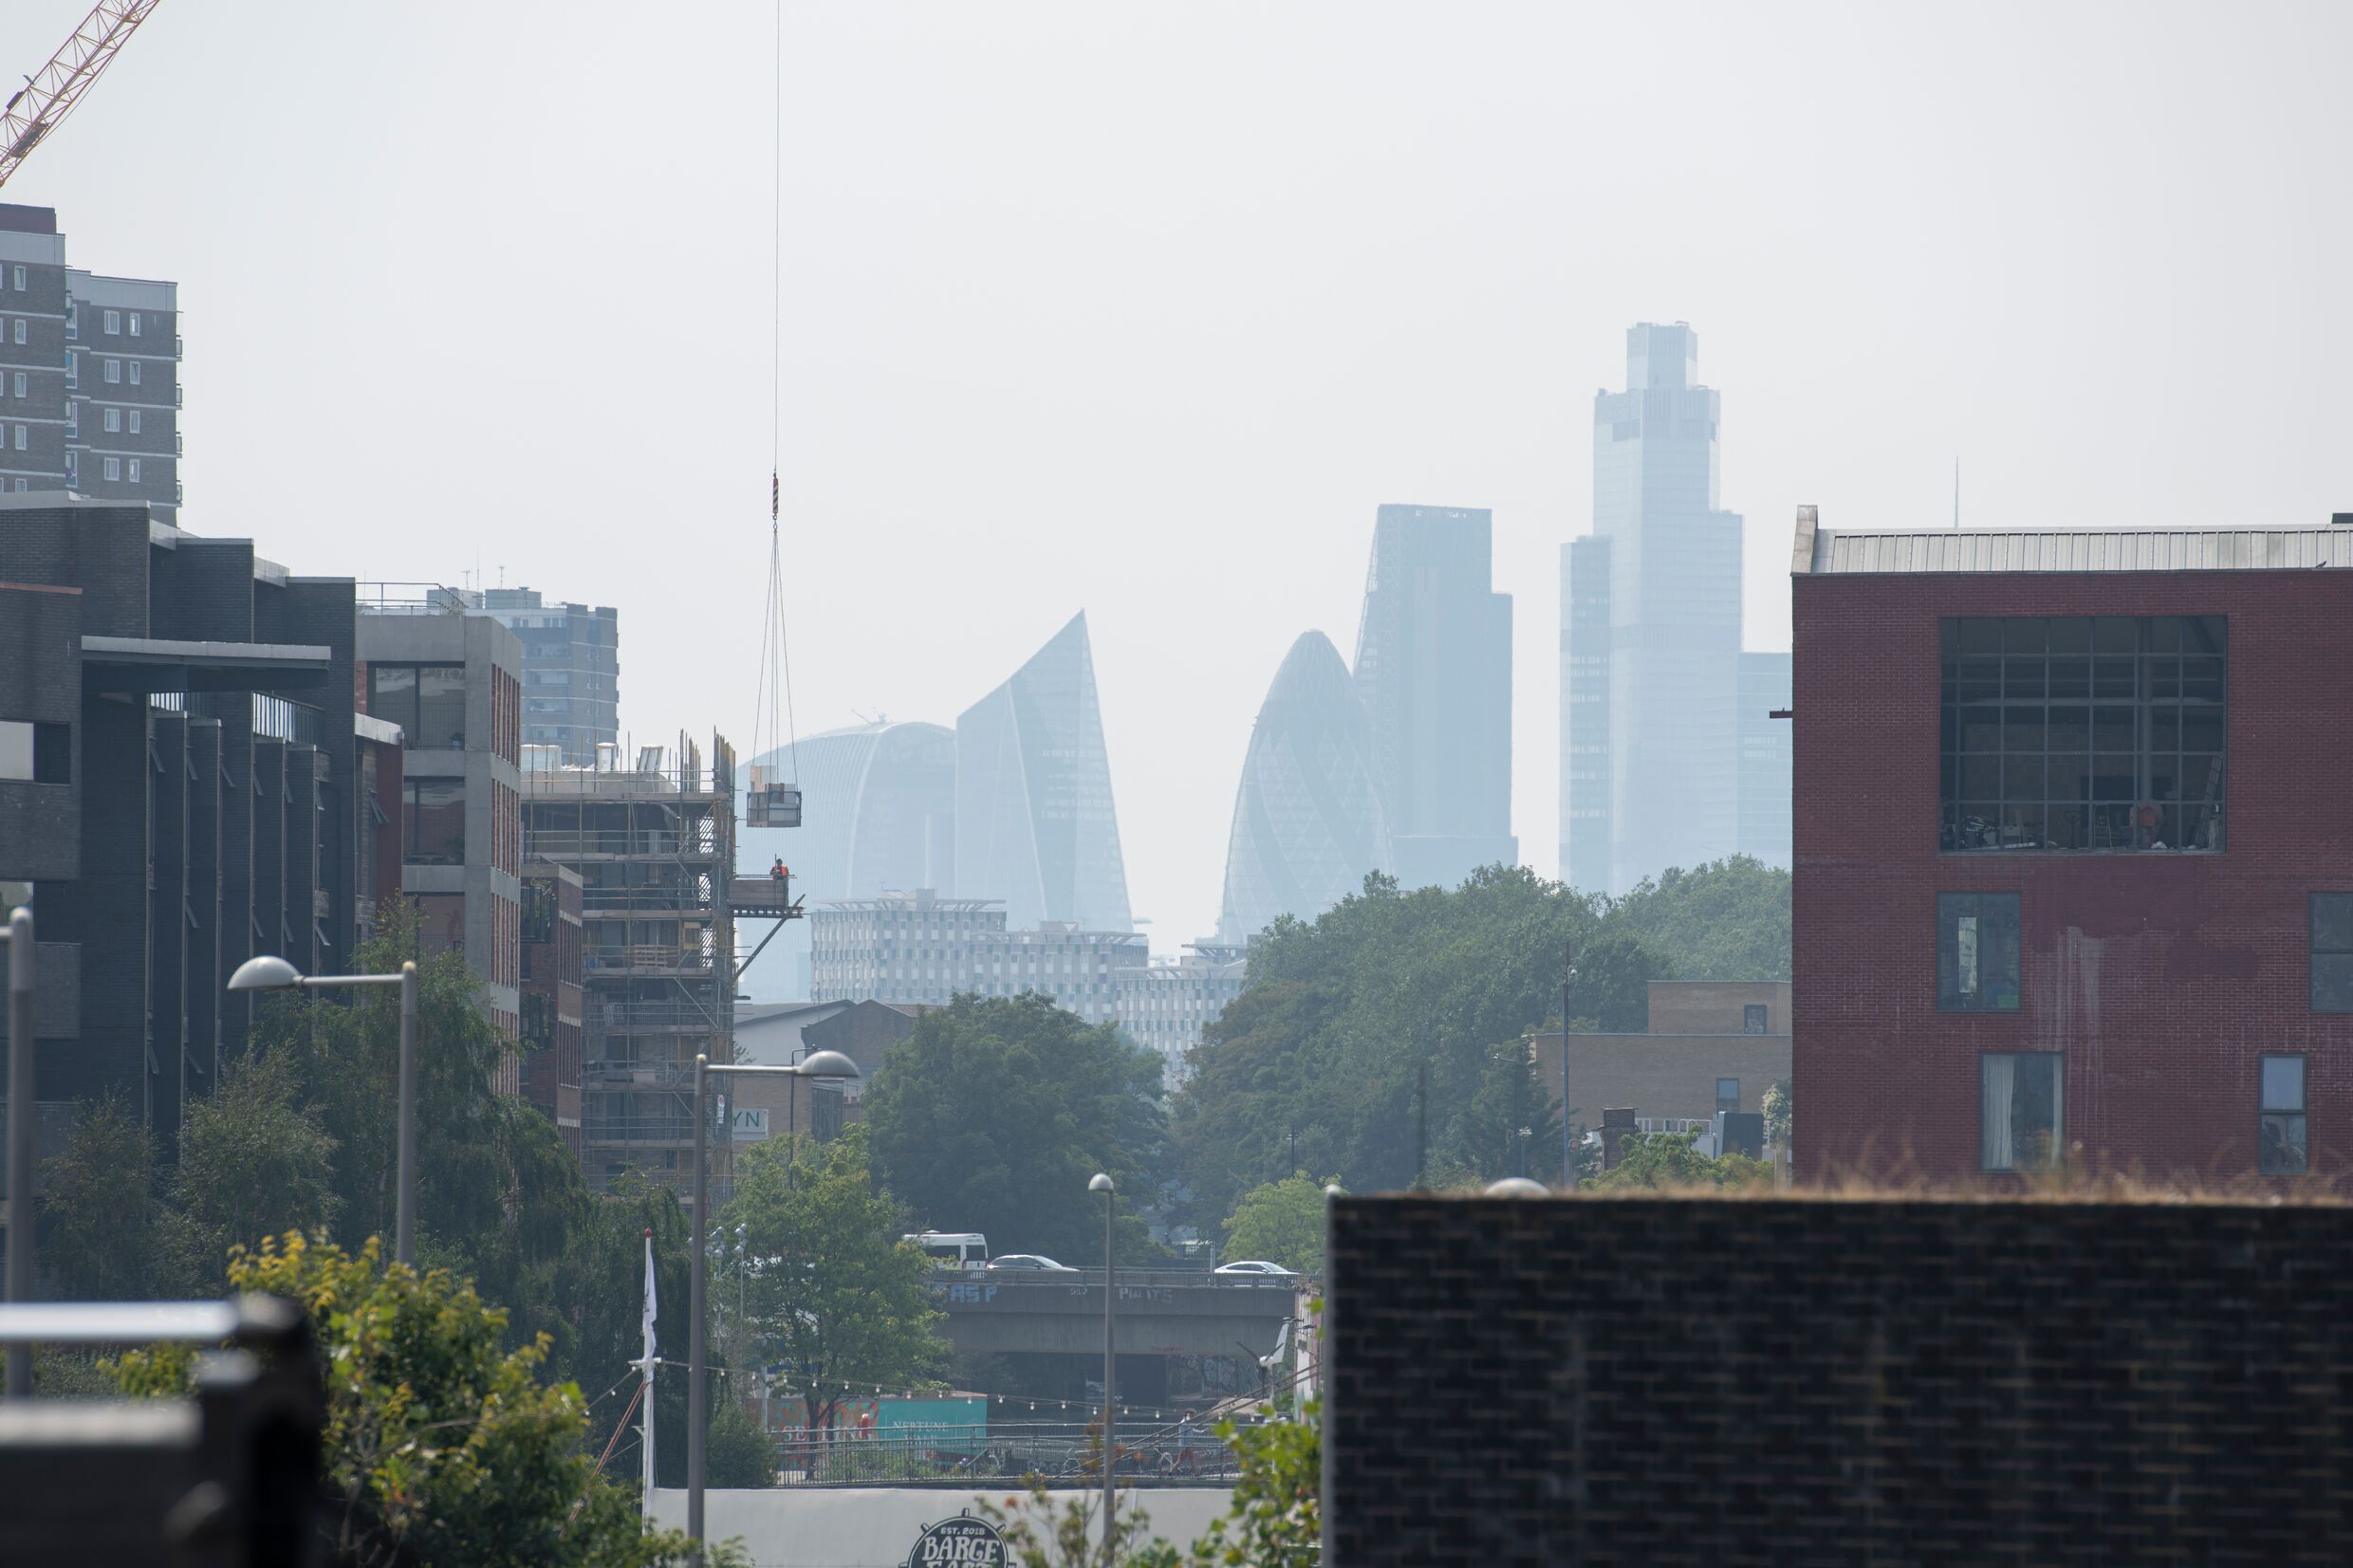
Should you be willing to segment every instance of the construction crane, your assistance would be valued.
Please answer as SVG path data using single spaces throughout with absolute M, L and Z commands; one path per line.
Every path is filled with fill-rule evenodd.
M 101 0 L 44 67 L 9 100 L 5 111 L 0 111 L 0 185 L 4 185 L 29 155 L 63 122 L 142 22 L 152 13 L 161 0 Z

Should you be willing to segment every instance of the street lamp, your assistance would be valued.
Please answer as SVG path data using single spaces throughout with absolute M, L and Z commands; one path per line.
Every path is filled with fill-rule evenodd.
M 232 974 L 226 988 L 231 992 L 301 991 L 359 987 L 397 985 L 400 987 L 400 1020 L 398 1074 L 397 1174 L 395 1259 L 400 1264 L 414 1266 L 416 1043 L 417 1022 L 417 968 L 414 961 L 404 961 L 397 973 L 306 977 L 282 957 L 264 955 L 247 959 Z
M 704 1478 L 707 1417 L 705 1406 L 706 1365 L 705 1311 L 709 1224 L 706 1153 L 708 1131 L 707 1079 L 716 1076 L 784 1076 L 836 1080 L 859 1078 L 859 1068 L 840 1051 L 819 1050 L 795 1065 L 713 1064 L 700 1053 L 695 1059 L 693 1096 L 693 1233 L 696 1240 L 691 1277 L 688 1490 L 688 1534 L 692 1538 L 695 1563 L 700 1564 L 705 1513 Z
M 1108 1564 L 1113 1559 L 1116 1463 L 1115 1418 L 1115 1275 L 1114 1230 L 1116 1208 L 1116 1187 L 1109 1174 L 1098 1172 L 1089 1180 L 1088 1190 L 1104 1196 L 1104 1215 L 1103 1396 L 1102 1418 L 1103 1445 L 1103 1540 L 1104 1560 Z

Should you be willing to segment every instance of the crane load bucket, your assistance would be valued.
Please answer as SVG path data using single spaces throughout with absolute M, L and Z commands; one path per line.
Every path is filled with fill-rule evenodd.
M 797 828 L 802 825 L 802 793 L 797 787 L 780 784 L 763 785 L 755 784 L 749 792 L 747 805 L 747 825 L 754 827 Z

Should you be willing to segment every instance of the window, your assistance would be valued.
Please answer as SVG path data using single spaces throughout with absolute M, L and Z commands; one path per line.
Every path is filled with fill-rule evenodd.
M 1769 1033 L 1769 1005 L 1751 1004 L 1743 1006 L 1742 1034 L 1761 1036 Z
M 130 483 L 137 484 L 141 482 L 141 460 L 138 458 L 130 458 L 128 462 L 128 471 L 127 478 Z
M 103 459 L 103 470 L 105 479 L 109 481 L 119 481 L 120 477 L 120 458 L 114 456 L 108 456 Z
M 65 455 L 66 479 L 69 488 L 79 482 L 78 466 L 78 453 L 69 450 Z
M 141 318 L 138 313 L 134 312 L 129 315 L 128 323 L 129 335 L 136 337 L 141 335 Z
M 2132 851 L 2220 851 L 2224 829 L 2226 618 L 2218 616 L 1947 618 L 1942 623 L 1939 847 L 1943 852 Z
M 103 409 L 103 429 L 109 433 L 119 432 L 120 428 L 120 410 L 113 407 Z
M 2020 895 L 2013 893 L 1937 895 L 1937 1004 L 1940 1010 L 2017 1010 L 2020 993 Z
M 63 723 L 0 720 L 0 781 L 60 784 L 71 783 L 71 727 Z
M 2064 1057 L 2057 1053 L 1991 1053 L 1981 1056 L 1981 1169 L 1988 1171 L 2051 1170 L 2058 1166 L 2064 1133 Z
M 13 487 L 14 490 L 21 492 L 28 490 L 28 481 L 21 476 L 14 480 Z
M 65 359 L 65 383 L 68 389 L 78 388 L 78 357 L 69 353 Z
M 463 665 L 450 664 L 410 665 L 379 664 L 370 666 L 371 696 L 368 710 L 372 715 L 402 726 L 406 749 L 464 749 L 465 688 Z
M 2314 893 L 2309 899 L 2309 977 L 2310 1009 L 2315 1012 L 2353 1012 L 2353 893 Z
M 143 364 L 138 360 L 131 360 L 128 364 L 128 379 L 130 384 L 137 385 L 141 383 Z
M 117 335 L 120 329 L 120 315 L 119 311 L 110 309 L 103 312 L 103 331 L 108 335 Z
M 65 412 L 65 434 L 68 439 L 75 439 L 79 437 L 78 419 L 78 405 L 69 402 Z
M 465 863 L 465 803 L 463 783 L 459 780 L 412 779 L 403 782 L 406 803 L 404 859 L 407 863 L 431 865 L 461 865 Z
M 1736 1078 L 1718 1078 L 1715 1081 L 1715 1110 L 1719 1113 L 1736 1113 L 1740 1106 L 1740 1080 Z
M 12 286 L 18 291 L 25 291 L 27 287 L 27 276 L 25 267 L 17 266 L 12 268 Z
M 2301 1056 L 2265 1056 L 2260 1059 L 2259 1171 L 2271 1174 L 2302 1174 L 2307 1168 L 2306 1059 Z
M 28 385 L 26 373 L 18 372 L 13 374 L 12 380 L 13 396 L 21 398 L 28 395 Z
M 141 411 L 135 408 L 127 411 L 127 429 L 130 434 L 137 434 L 141 433 Z
M 66 315 L 65 336 L 69 341 L 78 338 L 78 307 L 74 302 L 69 301 Z
M 103 370 L 103 378 L 108 384 L 119 383 L 120 379 L 120 360 L 110 359 L 104 361 Z
M 15 344 L 22 345 L 28 342 L 28 321 L 24 318 L 16 318 L 12 324 L 12 340 Z
M 28 427 L 20 424 L 13 427 L 13 436 L 15 451 L 27 451 L 28 446 Z

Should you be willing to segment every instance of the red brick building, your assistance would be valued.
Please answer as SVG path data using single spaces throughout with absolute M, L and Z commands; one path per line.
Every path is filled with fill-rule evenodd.
M 1833 533 L 1801 509 L 1793 559 L 1795 1155 L 1801 1177 L 1858 1169 L 1951 1178 L 2039 1168 L 2063 1155 L 2160 1174 L 2336 1171 L 2353 1157 L 2353 526 L 2191 531 Z

